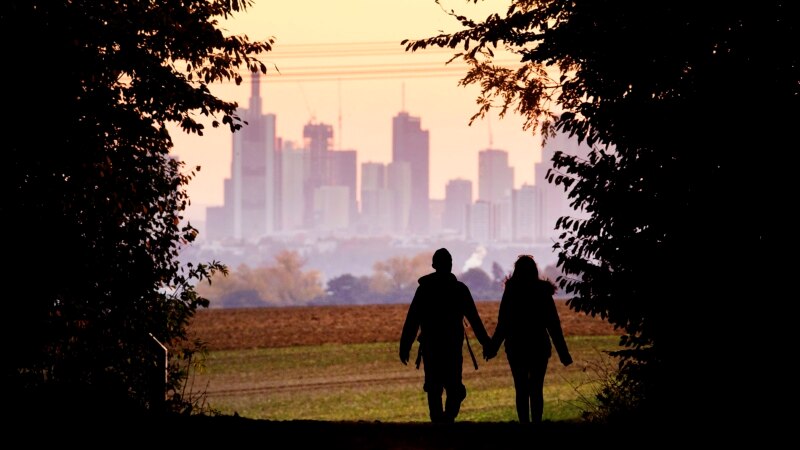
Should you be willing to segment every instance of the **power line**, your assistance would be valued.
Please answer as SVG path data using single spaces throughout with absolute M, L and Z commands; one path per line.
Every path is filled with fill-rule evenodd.
M 469 68 L 467 64 L 447 65 L 434 65 L 423 63 L 410 63 L 406 64 L 376 64 L 368 65 L 308 66 L 280 69 L 276 71 L 268 71 L 267 76 L 262 76 L 259 81 L 270 83 L 294 81 L 368 80 L 373 79 L 404 78 L 426 78 L 463 76 Z M 513 70 L 515 67 L 504 66 Z M 245 79 L 251 74 L 244 74 Z
M 274 83 L 297 82 L 319 82 L 342 81 L 363 81 L 393 79 L 407 79 L 430 78 L 441 78 L 459 76 L 455 71 L 451 73 L 427 74 L 396 74 L 392 73 L 379 75 L 360 75 L 338 76 L 317 77 L 299 78 L 291 78 L 271 77 L 267 80 L 263 76 L 260 82 Z
M 337 70 L 350 69 L 378 69 L 398 67 L 399 68 L 415 67 L 430 68 L 449 68 L 453 67 L 466 68 L 470 66 L 460 62 L 448 64 L 443 63 L 421 62 L 401 62 L 399 63 L 382 63 L 364 64 L 342 65 L 321 65 L 284 67 L 278 69 L 282 73 L 287 73 L 291 70 L 306 70 L 329 69 Z M 495 65 L 500 65 L 509 66 L 517 63 L 515 61 L 507 60 L 505 61 L 495 61 Z
M 310 43 L 304 43 L 286 44 L 285 47 L 295 48 L 316 47 L 331 47 L 354 46 L 375 46 L 400 45 L 400 41 L 355 41 L 353 42 L 332 42 Z
M 273 45 L 272 50 L 267 54 L 277 59 L 312 58 L 350 57 L 385 56 L 412 55 L 416 57 L 436 55 L 437 56 L 446 54 L 451 56 L 458 50 L 447 47 L 431 46 L 422 50 L 414 51 L 406 50 L 406 46 L 398 42 L 383 41 L 379 42 L 368 42 L 293 44 L 282 46 L 278 44 Z
M 392 78 L 422 78 L 449 77 L 461 75 L 465 74 L 465 68 L 453 67 L 444 69 L 436 68 L 418 69 L 374 70 L 346 71 L 302 72 L 287 74 L 274 74 L 261 77 L 261 82 L 272 83 L 303 81 L 370 80 L 374 80 Z
M 275 83 L 285 82 L 358 81 L 389 79 L 453 77 L 466 74 L 470 66 L 458 59 L 446 65 L 446 60 L 432 61 L 407 61 L 412 53 L 416 55 L 445 54 L 452 56 L 456 50 L 433 46 L 418 53 L 405 51 L 405 47 L 398 42 L 385 41 L 367 42 L 322 43 L 275 45 L 267 55 L 276 70 L 269 70 L 266 77 L 261 77 L 260 82 Z M 322 61 L 332 58 L 343 60 L 349 60 L 367 57 L 381 60 L 380 62 L 363 64 L 342 64 L 335 61 L 330 64 L 311 64 L 295 66 L 278 64 L 280 60 L 291 59 Z M 494 59 L 493 64 L 512 69 L 519 67 L 519 60 L 509 59 Z M 402 54 L 404 61 L 397 60 Z M 251 74 L 246 73 L 242 75 L 246 78 Z

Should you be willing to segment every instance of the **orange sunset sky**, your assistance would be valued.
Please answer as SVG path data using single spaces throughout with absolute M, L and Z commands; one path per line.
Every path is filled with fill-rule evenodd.
M 391 119 L 402 110 L 421 118 L 422 128 L 430 131 L 430 198 L 443 199 L 446 181 L 456 178 L 473 179 L 473 197 L 477 196 L 478 152 L 491 147 L 509 152 L 510 163 L 515 169 L 515 187 L 533 182 L 533 164 L 540 159 L 540 137 L 522 129 L 522 118 L 509 115 L 502 119 L 495 115 L 469 126 L 469 119 L 476 111 L 477 87 L 457 86 L 466 69 L 460 61 L 445 66 L 453 51 L 433 48 L 414 53 L 404 51 L 401 40 L 427 37 L 461 28 L 458 22 L 444 12 L 451 9 L 479 20 L 493 12 L 504 13 L 510 3 L 497 1 L 473 3 L 462 0 L 392 0 L 310 0 L 296 1 L 256 0 L 248 10 L 219 25 L 226 34 L 246 35 L 252 40 L 276 39 L 272 51 L 260 57 L 268 65 L 268 74 L 261 77 L 262 113 L 276 113 L 278 137 L 301 144 L 303 126 L 311 121 L 331 124 L 334 131 L 334 148 L 357 150 L 359 167 L 364 162 L 391 162 Z M 212 129 L 209 122 L 204 137 L 186 135 L 175 126 L 170 129 L 176 147 L 172 151 L 190 167 L 201 166 L 201 170 L 187 187 L 193 204 L 186 213 L 190 220 L 204 220 L 206 206 L 223 204 L 223 179 L 230 176 L 231 134 L 227 128 Z M 246 108 L 250 92 L 250 83 L 248 75 L 239 87 L 232 82 L 212 85 L 212 93 Z M 511 66 L 516 63 L 512 56 L 501 60 Z

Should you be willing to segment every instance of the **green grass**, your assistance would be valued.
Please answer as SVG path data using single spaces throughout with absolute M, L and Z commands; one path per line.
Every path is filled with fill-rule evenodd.
M 398 343 L 349 344 L 210 352 L 203 370 L 193 375 L 191 389 L 193 396 L 202 398 L 210 409 L 228 415 L 237 414 L 251 419 L 410 422 L 428 422 L 427 403 L 422 387 L 424 370 L 401 364 L 397 355 Z M 593 398 L 599 380 L 605 375 L 611 360 L 603 351 L 617 348 L 618 336 L 567 337 L 567 341 L 575 363 L 565 369 L 555 355 L 551 358 L 545 383 L 544 420 L 571 420 L 579 418 L 582 411 Z M 464 380 L 468 395 L 462 406 L 458 421 L 493 422 L 516 421 L 513 384 L 504 353 L 488 362 L 482 360 L 478 342 L 471 342 L 479 362 L 479 370 L 474 370 L 465 349 Z

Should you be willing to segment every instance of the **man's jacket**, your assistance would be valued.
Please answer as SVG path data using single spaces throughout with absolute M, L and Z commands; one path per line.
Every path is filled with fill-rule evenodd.
M 461 282 L 451 272 L 435 272 L 419 278 L 419 284 L 409 308 L 402 332 L 400 343 L 400 355 L 408 355 L 415 339 L 419 336 L 423 355 L 461 354 L 465 335 L 464 318 L 466 318 L 480 343 L 485 346 L 490 339 L 480 318 L 474 301 L 467 286 Z

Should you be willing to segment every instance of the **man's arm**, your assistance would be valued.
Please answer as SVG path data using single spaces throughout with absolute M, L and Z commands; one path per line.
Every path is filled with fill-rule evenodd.
M 465 304 L 465 315 L 476 337 L 482 346 L 487 346 L 491 340 L 478 313 L 476 305 L 469 289 L 466 285 L 462 284 L 463 290 L 463 296 Z
M 402 331 L 400 340 L 399 355 L 400 359 L 403 364 L 407 364 L 413 343 L 416 338 L 420 323 L 419 312 L 419 300 L 418 300 L 420 293 L 418 288 L 412 301 L 409 307 Z

